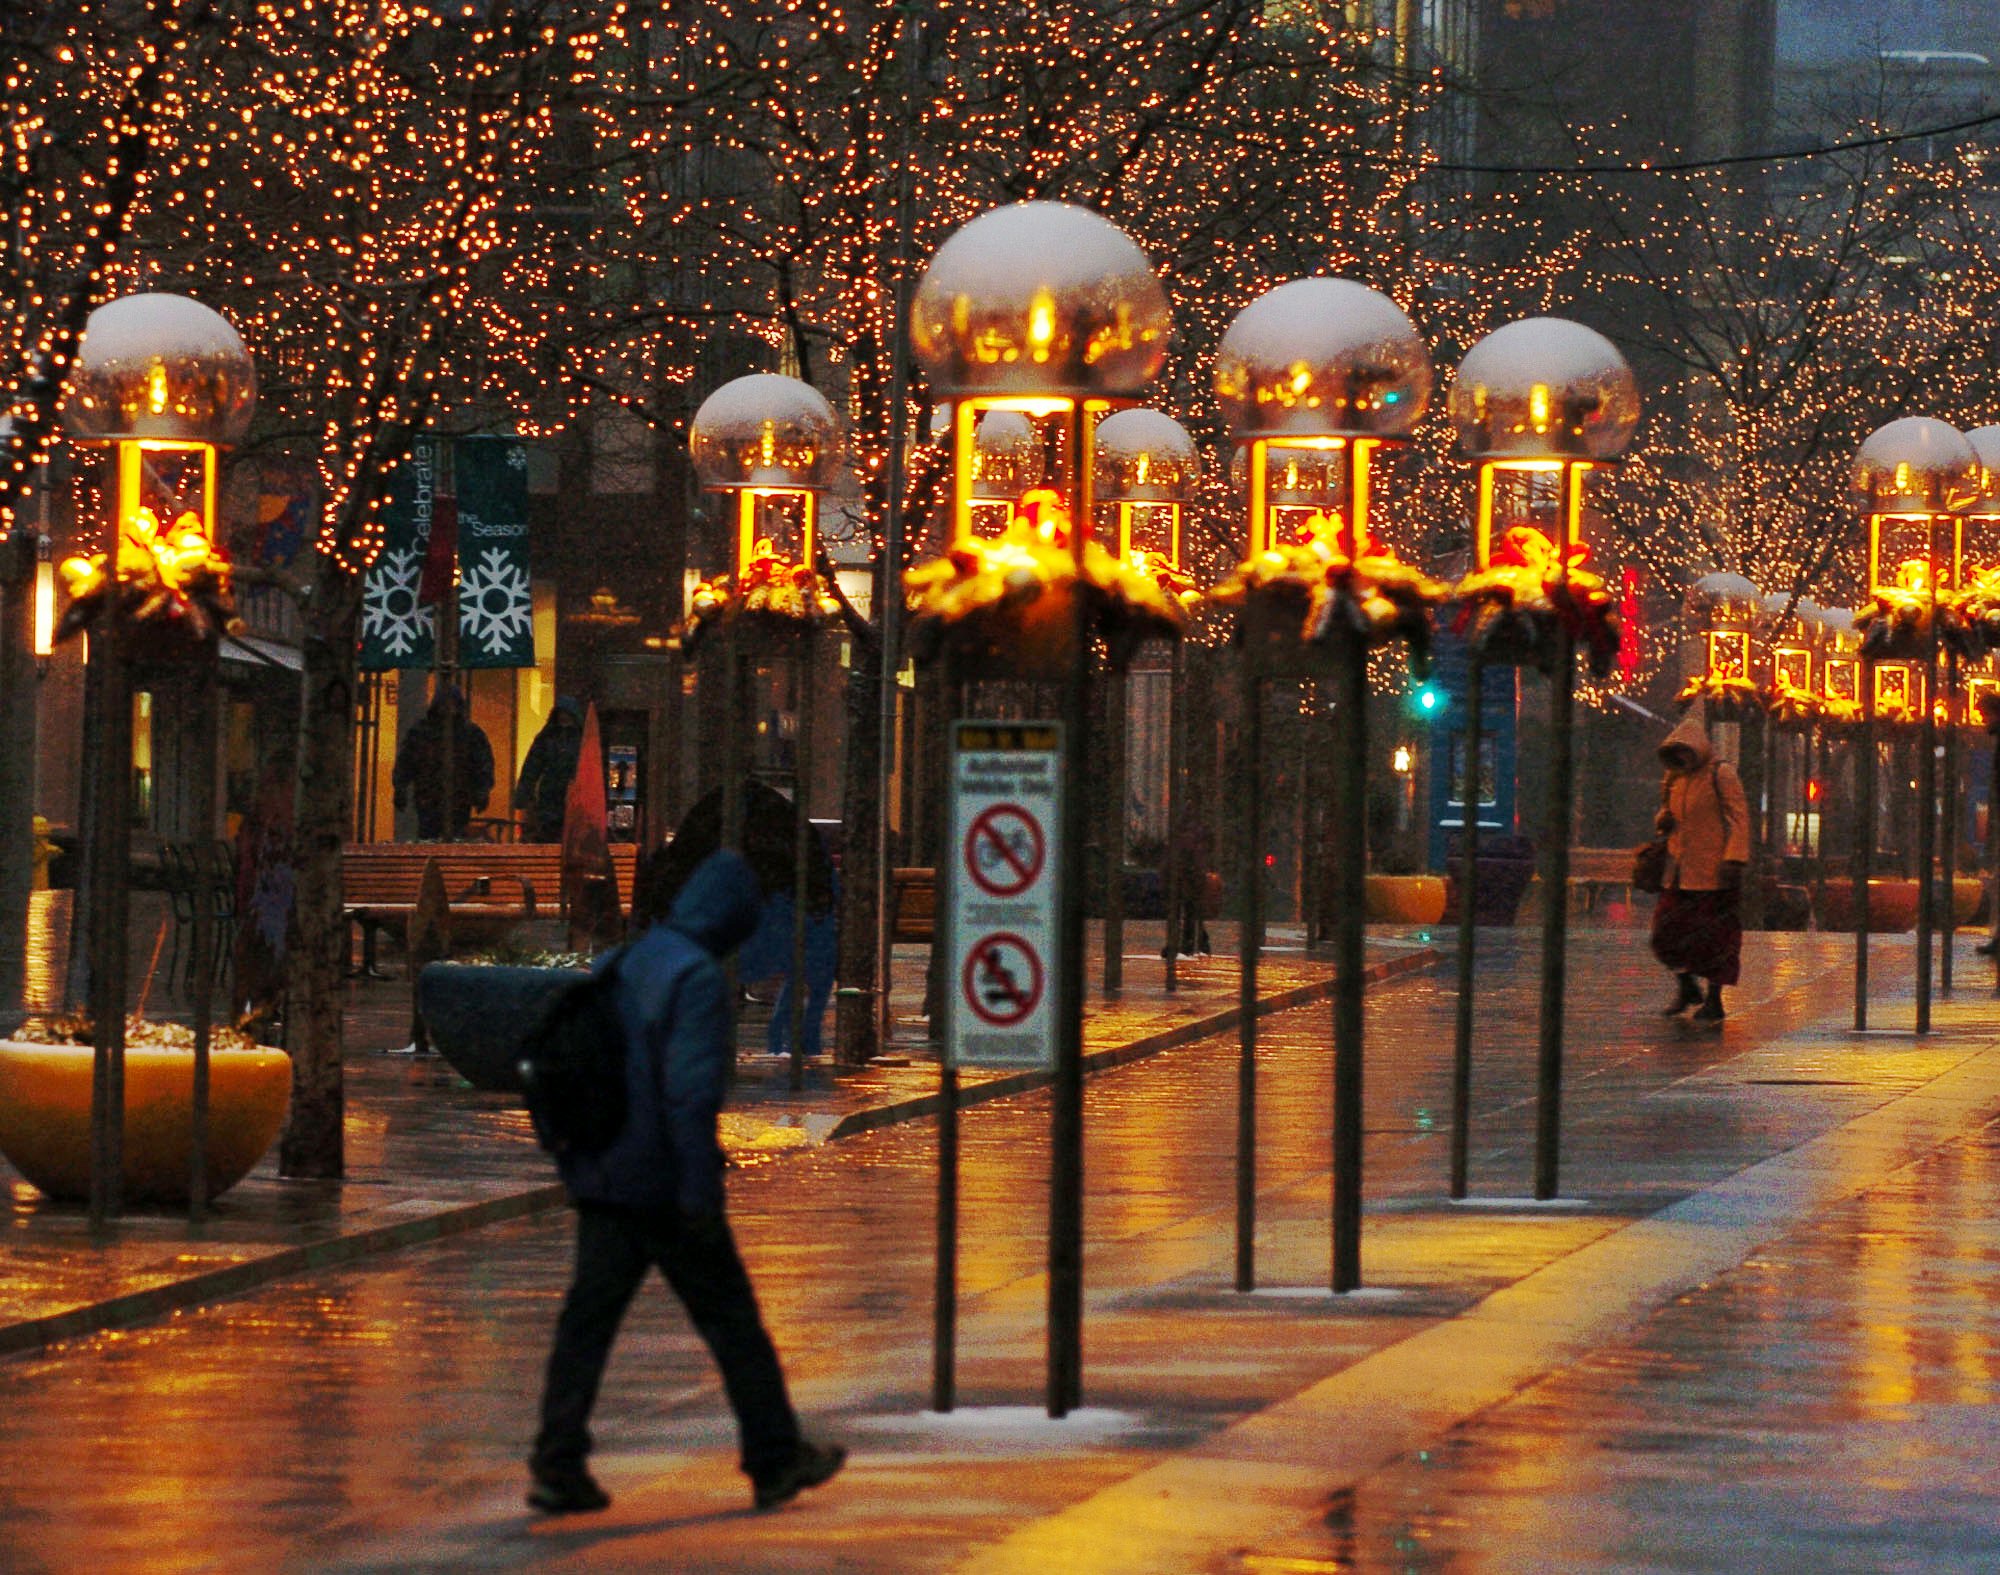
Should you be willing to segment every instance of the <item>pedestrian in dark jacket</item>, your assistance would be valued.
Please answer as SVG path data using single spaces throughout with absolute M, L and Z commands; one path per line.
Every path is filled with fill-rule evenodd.
M 462 694 L 455 684 L 444 682 L 423 717 L 405 735 L 399 747 L 392 773 L 394 805 L 399 809 L 414 804 L 420 841 L 440 840 L 446 836 L 446 759 L 454 763 L 449 836 L 463 838 L 474 810 L 484 810 L 494 785 L 494 758 L 486 734 L 467 716 Z
M 554 711 L 532 742 L 524 762 L 515 795 L 515 805 L 525 813 L 531 841 L 545 843 L 562 841 L 567 795 L 576 771 L 583 737 L 583 709 L 574 698 L 558 698 Z
M 616 968 L 615 1000 L 626 1034 L 627 1119 L 618 1137 L 602 1151 L 560 1155 L 561 1172 L 579 1217 L 574 1277 L 558 1322 L 531 1462 L 530 1506 L 554 1514 L 601 1509 L 610 1501 L 587 1470 L 588 1421 L 618 1324 L 649 1266 L 657 1266 L 715 1357 L 739 1428 L 742 1470 L 751 1478 L 755 1507 L 768 1509 L 833 1476 L 845 1459 L 844 1449 L 807 1442 L 801 1435 L 780 1367 L 726 1219 L 718 1118 L 734 1060 L 733 1027 L 723 962 L 757 926 L 762 900 L 756 876 L 741 855 L 726 850 L 710 856 L 687 880 L 667 917 L 597 965 Z

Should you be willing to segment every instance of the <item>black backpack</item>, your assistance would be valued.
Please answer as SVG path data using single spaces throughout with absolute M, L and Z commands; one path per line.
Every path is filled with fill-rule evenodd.
M 525 1035 L 517 1070 L 538 1142 L 552 1153 L 600 1151 L 612 1144 L 624 1127 L 627 1111 L 625 1072 L 626 1036 L 615 1002 L 617 956 L 601 969 L 558 985 Z

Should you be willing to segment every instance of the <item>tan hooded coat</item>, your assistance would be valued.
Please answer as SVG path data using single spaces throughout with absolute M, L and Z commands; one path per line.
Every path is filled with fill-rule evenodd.
M 1692 715 L 1683 720 L 1661 745 L 1662 756 L 1676 745 L 1689 747 L 1699 759 L 1693 771 L 1684 772 L 1668 767 L 1663 784 L 1664 809 L 1673 817 L 1673 828 L 1669 833 L 1667 887 L 1691 892 L 1723 889 L 1723 864 L 1747 862 L 1749 854 L 1749 816 L 1743 788 L 1732 765 L 1715 761 L 1712 745 L 1700 721 Z

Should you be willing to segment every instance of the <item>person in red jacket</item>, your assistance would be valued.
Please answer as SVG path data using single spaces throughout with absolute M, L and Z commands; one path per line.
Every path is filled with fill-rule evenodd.
M 1694 1018 L 1705 1025 L 1719 1025 L 1725 1017 L 1722 990 L 1739 982 L 1742 938 L 1740 911 L 1742 878 L 1749 851 L 1749 817 L 1743 789 L 1734 767 L 1717 759 L 1703 725 L 1691 714 L 1669 736 L 1658 750 L 1666 769 L 1657 826 L 1668 838 L 1667 877 L 1654 914 L 1650 943 L 1657 958 L 1677 975 L 1675 993 L 1665 1010 L 1670 1017 L 1695 1007 Z

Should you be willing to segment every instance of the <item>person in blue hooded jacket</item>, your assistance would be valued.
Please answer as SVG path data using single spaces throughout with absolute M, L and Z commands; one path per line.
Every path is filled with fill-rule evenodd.
M 722 962 L 755 930 L 763 901 L 756 876 L 741 855 L 727 850 L 710 855 L 689 877 L 665 918 L 596 966 L 615 969 L 614 1000 L 626 1034 L 627 1119 L 618 1137 L 601 1151 L 561 1153 L 557 1162 L 578 1216 L 575 1268 L 547 1368 L 540 1427 L 530 1460 L 530 1506 L 554 1514 L 602 1509 L 610 1500 L 588 1472 L 588 1420 L 620 1321 L 649 1266 L 659 1269 L 718 1363 L 741 1436 L 741 1467 L 751 1479 L 756 1508 L 770 1508 L 831 1477 L 844 1461 L 844 1450 L 805 1441 L 788 1397 L 782 1372 L 727 1221 L 717 1122 L 734 1059 L 733 1024 Z

